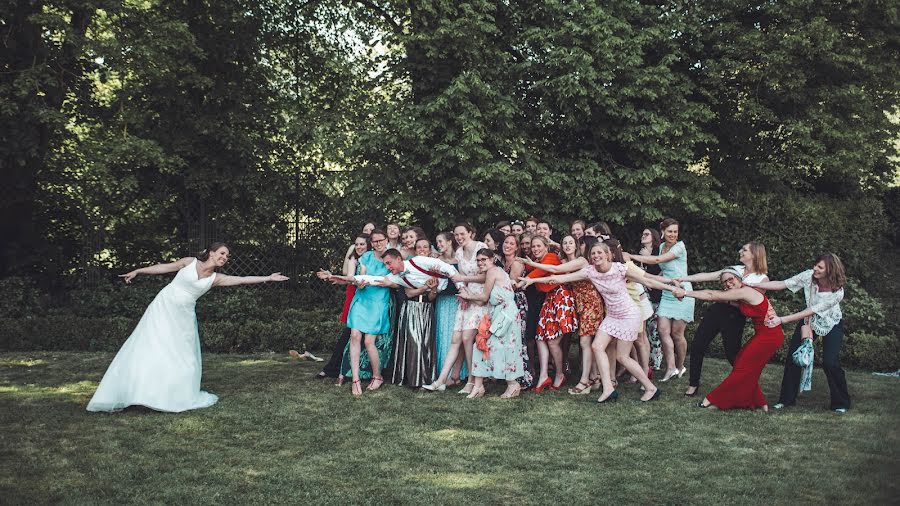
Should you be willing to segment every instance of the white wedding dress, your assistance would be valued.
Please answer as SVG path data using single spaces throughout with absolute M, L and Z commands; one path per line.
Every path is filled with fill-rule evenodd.
M 176 412 L 208 407 L 216 403 L 219 397 L 200 390 L 202 363 L 195 306 L 197 299 L 211 288 L 215 274 L 199 280 L 197 268 L 198 261 L 194 259 L 189 265 L 179 270 L 172 282 L 162 289 L 147 308 L 138 325 L 114 358 L 87 407 L 87 411 L 116 411 L 132 405 L 142 405 L 159 411 Z

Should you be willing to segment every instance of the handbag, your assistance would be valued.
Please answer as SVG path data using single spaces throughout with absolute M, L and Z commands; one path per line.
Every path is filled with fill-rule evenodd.
M 814 356 L 814 348 L 812 339 L 804 339 L 792 355 L 792 362 L 798 366 L 803 368 L 801 375 L 801 382 L 799 388 L 799 392 L 811 390 L 812 382 L 812 376 Z

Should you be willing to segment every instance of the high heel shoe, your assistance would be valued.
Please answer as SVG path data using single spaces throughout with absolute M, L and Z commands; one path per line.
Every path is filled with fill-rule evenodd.
M 519 396 L 522 390 L 521 386 L 520 386 L 511 392 L 505 392 L 499 397 L 502 399 L 509 399 L 514 398 Z
M 684 366 L 679 370 L 678 375 L 679 379 L 680 378 L 685 374 L 687 370 Z
M 434 383 L 426 385 L 422 385 L 422 389 L 430 391 L 445 391 L 447 387 L 447 385 L 443 383 L 437 384 L 439 383 L 435 382 Z
M 553 391 L 557 391 L 559 390 L 565 385 L 566 381 L 566 377 L 567 376 L 563 375 L 561 383 L 558 386 L 551 384 L 549 388 Z
M 619 392 L 615 389 L 608 397 L 602 400 L 598 399 L 597 403 L 600 404 L 606 403 L 617 402 L 617 401 L 619 397 Z
M 660 381 L 662 382 L 666 382 L 673 378 L 677 376 L 679 376 L 679 370 L 675 368 L 674 372 L 668 371 L 667 371 L 665 375 Z
M 467 382 L 465 386 L 457 393 L 462 394 L 471 394 L 472 390 L 465 390 L 471 386 L 474 387 L 474 383 Z
M 658 388 L 651 398 L 647 399 L 646 401 L 642 400 L 642 402 L 646 402 L 655 401 L 660 399 L 662 391 Z
M 485 392 L 485 388 L 483 386 L 479 387 L 473 387 L 472 391 L 467 395 L 466 399 L 473 399 L 478 398 L 484 396 Z
M 548 377 L 546 380 L 537 386 L 532 389 L 536 392 L 541 392 L 548 387 L 552 386 L 552 380 Z

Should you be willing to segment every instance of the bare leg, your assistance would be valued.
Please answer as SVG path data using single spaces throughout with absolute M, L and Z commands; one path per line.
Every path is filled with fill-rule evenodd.
M 611 340 L 610 336 L 602 330 L 598 329 L 597 334 L 593 342 L 592 346 L 595 362 L 598 366 L 600 371 L 600 377 L 603 387 L 602 393 L 598 401 L 602 401 L 609 397 L 614 392 L 611 376 L 609 359 L 606 350 Z
M 469 381 L 467 381 L 466 386 L 459 393 L 470 393 L 474 390 L 469 386 L 473 384 L 472 366 L 474 341 L 477 334 L 477 329 L 462 330 L 462 345 L 466 361 L 469 367 Z
M 638 362 L 631 358 L 630 353 L 634 344 L 630 341 L 616 340 L 615 344 L 617 349 L 617 356 L 619 361 L 623 364 L 630 374 L 638 380 L 645 389 L 645 391 L 641 398 L 642 401 L 646 401 L 653 397 L 657 393 L 657 388 L 648 378 L 645 371 Z
M 606 345 L 605 352 L 609 366 L 609 370 L 610 380 L 614 383 L 616 383 L 616 369 L 618 364 L 616 358 L 617 353 L 616 348 L 614 343 L 615 339 L 610 336 L 610 340 Z
M 678 373 L 679 369 L 676 364 L 675 349 L 672 334 L 672 320 L 666 317 L 659 316 L 658 319 L 658 328 L 661 344 L 664 359 L 666 363 L 666 372 L 663 381 L 666 381 L 674 375 Z
M 453 364 L 449 378 L 449 384 L 456 384 L 460 382 L 461 378 L 461 371 L 464 358 L 464 354 L 458 354 L 456 361 Z
M 366 333 L 364 341 L 367 353 L 369 357 L 372 370 L 372 380 L 369 385 L 368 390 L 377 390 L 383 383 L 383 379 L 381 374 L 380 359 L 375 343 L 377 336 Z
M 593 359 L 593 353 L 591 348 L 592 336 L 580 336 L 580 343 L 582 361 L 580 382 L 586 385 L 590 385 L 591 374 L 594 362 Z
M 485 378 L 478 376 L 471 376 L 474 380 L 470 394 L 466 397 L 471 399 L 483 396 L 485 392 L 485 389 L 483 383 Z
M 553 360 L 555 368 L 555 375 L 553 385 L 553 387 L 557 388 L 561 386 L 565 380 L 565 373 L 561 339 L 555 339 L 553 340 L 547 341 L 550 355 Z
M 685 337 L 686 322 L 682 320 L 674 320 L 672 322 L 671 335 L 674 347 L 676 360 L 676 367 L 679 371 L 683 369 L 687 351 L 687 343 Z
M 359 373 L 362 337 L 362 333 L 356 329 L 352 329 L 349 350 L 350 356 L 352 385 L 351 389 L 353 395 L 362 395 L 362 389 L 359 383 Z
M 539 386 L 543 384 L 548 378 L 549 352 L 549 348 L 546 341 L 538 340 L 536 344 L 538 351 L 540 366 L 537 384 Z
M 644 323 L 642 323 L 640 332 L 638 338 L 634 343 L 634 347 L 637 353 L 637 359 L 645 372 L 649 369 L 650 349 L 650 344 L 646 332 L 646 327 Z
M 461 359 L 460 348 L 462 345 L 462 331 L 454 331 L 451 338 L 451 342 L 445 358 L 442 370 L 439 376 L 432 385 L 437 386 L 446 384 L 448 377 L 458 358 Z

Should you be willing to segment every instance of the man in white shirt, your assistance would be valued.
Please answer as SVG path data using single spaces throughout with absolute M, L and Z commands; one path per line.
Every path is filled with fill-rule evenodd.
M 422 288 L 429 279 L 436 278 L 438 283 L 437 288 L 438 292 L 444 292 L 449 287 L 450 278 L 458 274 L 457 268 L 441 260 L 426 256 L 416 256 L 404 261 L 400 252 L 395 249 L 389 249 L 384 253 L 383 258 L 384 263 L 391 273 L 374 283 L 380 286 L 408 288 Z M 460 289 L 464 284 L 460 282 L 454 285 Z

